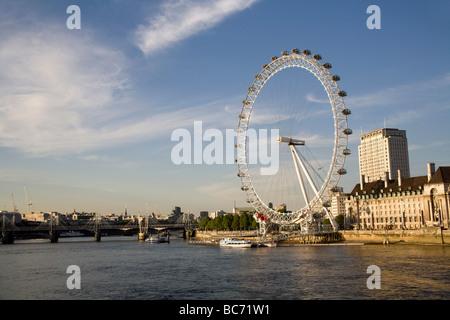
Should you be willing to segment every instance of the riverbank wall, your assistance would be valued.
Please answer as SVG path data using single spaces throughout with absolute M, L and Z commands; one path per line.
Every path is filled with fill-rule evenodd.
M 369 244 L 389 244 L 400 243 L 423 244 L 443 244 L 450 245 L 450 230 L 443 230 L 438 227 L 430 227 L 426 228 L 422 228 L 417 230 L 342 230 L 338 232 L 342 235 L 342 240 L 346 242 L 355 242 Z
M 397 243 L 414 244 L 439 244 L 450 245 L 450 230 L 443 230 L 438 227 L 429 227 L 416 230 L 341 230 L 331 238 L 323 237 L 316 239 L 309 237 L 296 238 L 279 242 L 281 243 L 288 244 L 327 243 L 370 244 L 393 244 Z M 246 239 L 252 241 L 257 241 L 257 236 L 256 231 L 199 231 L 193 239 L 204 242 L 213 243 L 218 243 L 221 239 L 229 237 L 235 238 Z

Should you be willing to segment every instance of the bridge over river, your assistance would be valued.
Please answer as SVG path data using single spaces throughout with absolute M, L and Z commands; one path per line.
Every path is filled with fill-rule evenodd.
M 114 223 L 104 220 L 99 216 L 82 224 L 73 224 L 63 223 L 53 218 L 48 221 L 32 226 L 27 226 L 19 225 L 7 218 L 4 214 L 0 221 L 1 228 L 2 244 L 13 244 L 16 237 L 26 237 L 31 235 L 44 234 L 48 234 L 50 243 L 58 242 L 59 237 L 63 234 L 68 234 L 76 232 L 80 232 L 86 235 L 94 235 L 95 241 L 101 241 L 102 235 L 117 234 L 133 235 L 137 234 L 139 240 L 145 240 L 149 234 L 156 233 L 160 234 L 165 233 L 170 236 L 170 232 L 183 232 L 183 237 L 188 238 L 198 228 L 198 224 L 189 222 L 177 221 L 173 223 L 161 222 L 155 219 L 149 219 L 144 217 L 133 220 L 125 224 Z

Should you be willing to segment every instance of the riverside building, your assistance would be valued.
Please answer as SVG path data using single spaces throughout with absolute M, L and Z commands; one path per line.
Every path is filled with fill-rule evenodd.
M 345 200 L 347 199 L 348 195 L 349 194 L 344 193 L 342 187 L 337 187 L 339 188 L 335 188 L 333 196 L 331 201 L 331 205 L 330 210 L 332 215 L 335 217 L 339 215 L 344 215 L 345 213 Z
M 363 230 L 402 229 L 418 229 L 424 227 L 440 226 L 445 228 L 449 228 L 450 184 L 450 167 L 440 167 L 435 172 L 435 163 L 427 163 L 427 175 L 414 177 L 403 177 L 402 170 L 397 170 L 397 179 L 390 179 L 387 171 L 383 180 L 367 182 L 362 178 L 360 183 L 356 185 L 345 201 L 345 219 L 346 228 L 351 228 Z

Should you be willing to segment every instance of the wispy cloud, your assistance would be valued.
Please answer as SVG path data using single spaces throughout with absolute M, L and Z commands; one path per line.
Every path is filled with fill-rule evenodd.
M 407 128 L 408 125 L 413 125 L 435 116 L 439 113 L 441 117 L 448 117 L 444 112 L 449 109 L 450 89 L 450 73 L 446 73 L 431 79 L 416 81 L 410 83 L 387 88 L 370 93 L 357 96 L 350 96 L 346 101 L 346 107 L 356 110 L 351 117 L 359 118 L 359 114 L 365 117 L 365 110 L 369 109 L 373 110 L 373 116 L 369 126 L 372 130 L 374 124 L 373 119 L 378 117 L 379 125 L 380 126 L 384 117 L 384 125 L 388 127 L 402 127 Z
M 315 96 L 313 93 L 307 93 L 306 96 L 306 101 L 316 103 L 328 104 L 330 103 L 328 99 L 320 99 L 316 97 Z
M 128 90 L 132 85 L 127 73 L 127 58 L 120 52 L 112 49 L 87 36 L 69 38 L 60 27 L 53 27 L 49 24 L 45 29 L 38 32 L 18 29 L 13 32 L 0 32 L 0 40 L 2 44 L 0 48 L 0 82 L 0 147 L 7 147 L 22 151 L 28 155 L 40 157 L 78 154 L 158 137 L 170 136 L 170 132 L 179 127 L 192 127 L 194 120 L 201 120 L 211 125 L 220 124 L 223 113 L 227 112 L 223 106 L 232 103 L 228 101 L 213 101 L 203 105 L 191 106 L 173 111 L 158 106 L 159 111 L 153 111 L 149 108 L 147 115 L 134 116 L 128 107 L 139 103 L 128 96 Z M 216 107 L 219 112 L 209 112 Z
M 412 144 L 408 146 L 408 150 L 411 151 L 419 150 L 420 149 L 424 147 L 421 145 L 416 144 Z
M 346 104 L 352 108 L 366 107 L 383 106 L 390 106 L 395 105 L 400 106 L 405 103 L 423 101 L 429 102 L 443 97 L 449 97 L 450 87 L 450 73 L 447 73 L 435 78 L 411 83 L 383 89 L 376 92 L 374 92 L 357 96 L 351 96 L 346 99 Z
M 182 40 L 213 27 L 234 13 L 244 10 L 259 0 L 209 0 L 205 1 L 193 0 L 178 0 L 165 2 L 161 7 L 161 12 L 148 18 L 148 24 L 139 26 L 135 33 L 136 43 L 139 48 L 147 55 L 168 47 Z
M 127 78 L 123 70 L 125 60 L 121 53 L 99 45 L 89 38 L 78 39 L 65 37 L 60 29 L 49 26 L 45 31 L 20 31 L 1 35 L 0 60 L 0 139 L 0 146 L 17 148 L 32 154 L 45 154 L 55 150 L 82 149 L 87 141 L 94 138 L 88 128 L 94 128 L 116 116 L 116 111 L 110 108 L 127 88 Z

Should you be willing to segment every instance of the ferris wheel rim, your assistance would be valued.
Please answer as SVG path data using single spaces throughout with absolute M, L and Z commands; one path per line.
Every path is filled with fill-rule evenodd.
M 302 55 L 297 49 L 293 49 L 291 54 L 284 51 L 281 57 L 272 57 L 272 62 L 263 66 L 263 70 L 256 76 L 254 81 L 248 89 L 248 93 L 243 103 L 242 110 L 239 116 L 239 123 L 237 131 L 237 153 L 238 175 L 241 179 L 242 189 L 246 193 L 248 202 L 252 204 L 260 218 L 269 219 L 278 224 L 286 224 L 297 223 L 302 219 L 314 208 L 318 205 L 323 206 L 331 199 L 332 188 L 336 187 L 341 175 L 346 173 L 344 167 L 347 148 L 347 135 L 352 132 L 347 126 L 347 114 L 343 98 L 347 94 L 340 90 L 336 82 L 340 80 L 339 76 L 331 75 L 329 71 L 332 65 L 328 63 L 320 64 L 321 55 L 312 55 L 308 50 L 304 50 Z M 333 113 L 334 131 L 334 139 L 333 154 L 327 175 L 318 192 L 314 198 L 302 208 L 288 214 L 281 214 L 268 206 L 260 197 L 254 187 L 249 172 L 247 158 L 247 141 L 246 137 L 251 115 L 255 101 L 266 83 L 279 72 L 287 68 L 300 68 L 310 72 L 322 85 L 328 96 Z

